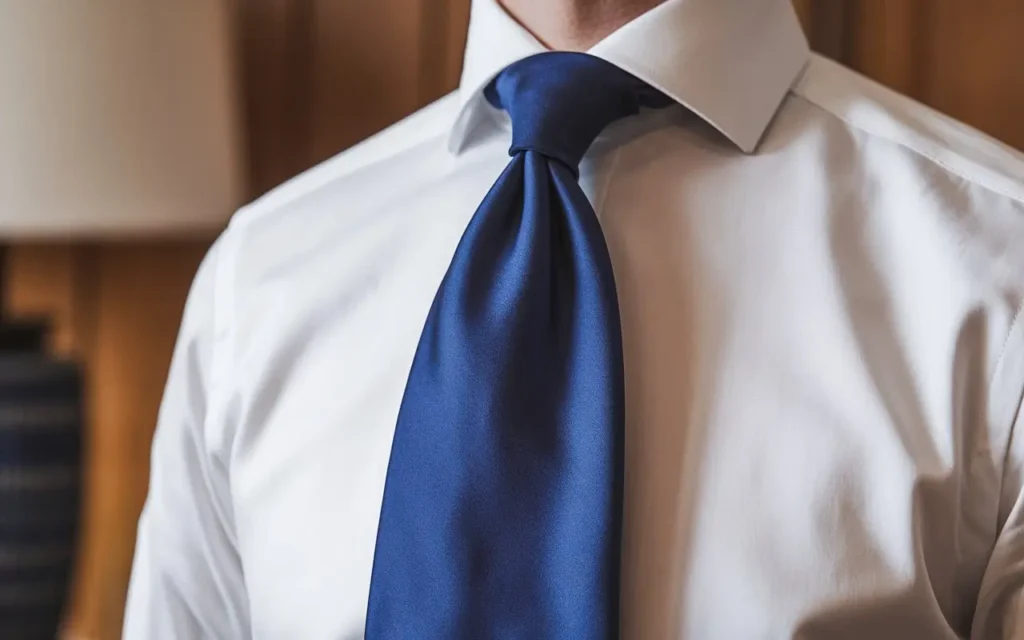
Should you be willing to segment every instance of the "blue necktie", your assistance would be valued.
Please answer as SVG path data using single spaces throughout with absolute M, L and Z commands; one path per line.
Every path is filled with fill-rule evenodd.
M 620 320 L 611 263 L 597 217 L 578 182 L 578 164 L 597 135 L 612 121 L 638 112 L 640 106 L 663 106 L 669 99 L 608 62 L 580 53 L 544 53 L 516 62 L 500 73 L 484 92 L 490 103 L 509 112 L 512 123 L 511 161 L 478 208 L 462 238 L 427 317 L 401 405 L 388 468 L 371 581 L 366 634 L 369 640 L 604 640 L 618 638 L 624 422 L 624 384 Z

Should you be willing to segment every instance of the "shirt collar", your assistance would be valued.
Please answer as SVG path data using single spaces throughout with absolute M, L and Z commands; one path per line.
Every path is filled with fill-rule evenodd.
M 609 35 L 588 52 L 620 67 L 665 93 L 711 124 L 745 152 L 752 153 L 782 101 L 809 59 L 808 45 L 789 0 L 668 0 Z M 472 131 L 483 122 L 486 105 L 482 90 L 498 72 L 513 62 L 547 49 L 513 19 L 493 0 L 473 0 L 460 91 L 460 109 L 449 134 L 449 149 L 457 154 L 465 145 Z

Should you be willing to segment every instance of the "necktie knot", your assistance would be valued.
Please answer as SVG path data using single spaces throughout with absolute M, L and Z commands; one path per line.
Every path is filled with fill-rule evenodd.
M 619 632 L 621 546 L 625 421 L 624 357 L 613 267 L 596 213 L 573 173 L 587 148 L 608 122 L 636 112 L 654 92 L 624 71 L 589 55 L 558 53 L 527 58 L 505 69 L 487 90 L 492 102 L 510 111 L 513 122 L 513 158 L 483 200 L 466 229 L 427 315 L 399 410 L 384 489 L 367 613 L 366 640 L 479 640 L 618 640 Z
M 532 150 L 561 161 L 575 171 L 588 148 L 605 127 L 614 121 L 637 113 L 641 107 L 660 107 L 669 103 L 670 99 L 627 72 L 604 60 L 584 53 L 548 52 L 522 59 L 506 67 L 486 88 L 485 95 L 491 104 L 508 112 L 512 120 L 513 138 L 510 155 L 523 151 Z

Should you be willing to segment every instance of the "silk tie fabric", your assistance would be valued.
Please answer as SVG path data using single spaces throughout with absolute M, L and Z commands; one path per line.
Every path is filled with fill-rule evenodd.
M 499 74 L 484 91 L 490 103 L 508 112 L 512 123 L 511 161 L 479 206 L 458 246 L 427 317 L 402 399 L 386 479 L 370 588 L 365 637 L 371 640 L 604 640 L 618 637 L 618 622 L 624 426 L 623 356 L 618 306 L 610 258 L 595 212 L 578 182 L 578 165 L 595 138 L 612 121 L 637 113 L 642 106 L 664 106 L 668 99 L 609 62 L 581 53 L 544 53 L 515 62 Z

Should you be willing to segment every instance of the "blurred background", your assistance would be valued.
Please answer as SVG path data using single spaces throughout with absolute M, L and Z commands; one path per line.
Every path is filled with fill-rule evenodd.
M 4 248 L 0 288 L 5 319 L 44 319 L 46 356 L 76 362 L 83 372 L 82 437 L 82 483 L 68 486 L 82 497 L 76 516 L 78 537 L 68 556 L 71 590 L 63 615 L 66 638 L 112 640 L 119 637 L 137 519 L 146 494 L 150 444 L 164 381 L 187 290 L 198 263 L 235 208 L 446 93 L 457 86 L 470 0 L 176 0 L 170 3 L 133 0 L 0 0 L 0 242 Z M 1020 0 L 796 0 L 813 48 L 1018 148 L 1024 148 L 1024 2 Z M 46 554 L 4 551 L 0 535 L 0 611 L 25 602 L 26 565 L 46 562 Z M 0 496 L 11 488 L 0 466 Z

